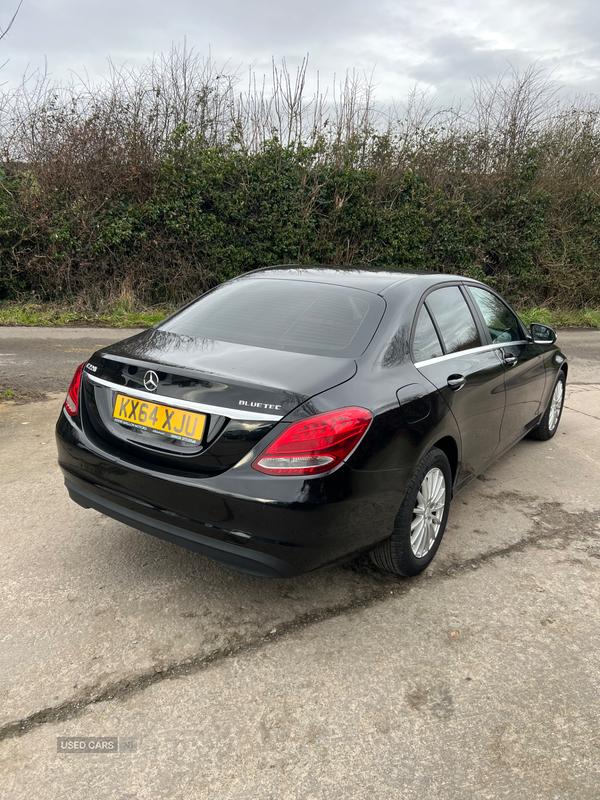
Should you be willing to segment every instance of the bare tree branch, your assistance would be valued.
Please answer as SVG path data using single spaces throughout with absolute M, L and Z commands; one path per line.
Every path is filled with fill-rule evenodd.
M 20 0 L 16 10 L 13 15 L 6 28 L 4 29 L 0 28 L 0 41 L 7 35 L 11 28 L 18 14 L 22 4 L 24 0 Z M 0 64 L 0 70 L 5 66 L 7 62 L 2 63 L 4 64 Z
M 21 7 L 23 0 L 20 0 L 16 10 L 13 15 L 8 24 L 6 28 L 0 27 L 0 41 L 7 35 L 15 21 Z

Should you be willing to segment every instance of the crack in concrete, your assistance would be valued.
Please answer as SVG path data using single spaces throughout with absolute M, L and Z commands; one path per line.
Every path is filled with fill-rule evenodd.
M 255 650 L 316 624 L 345 614 L 349 614 L 408 592 L 416 587 L 458 577 L 466 570 L 492 563 L 498 559 L 533 548 L 564 550 L 574 540 L 591 539 L 600 540 L 600 511 L 564 512 L 561 503 L 545 502 L 530 517 L 534 528 L 529 535 L 510 545 L 499 547 L 460 562 L 455 562 L 439 569 L 427 572 L 411 579 L 403 579 L 379 571 L 365 555 L 345 567 L 378 581 L 370 595 L 315 612 L 305 612 L 289 622 L 279 624 L 276 631 L 260 637 L 235 637 L 231 643 L 204 656 L 195 656 L 160 667 L 155 667 L 144 673 L 119 680 L 103 687 L 91 686 L 82 689 L 79 696 L 53 707 L 43 709 L 22 719 L 7 723 L 0 727 L 0 741 L 22 736 L 44 724 L 61 722 L 81 716 L 88 707 L 98 703 L 121 699 L 140 692 L 160 681 L 182 677 L 203 671 L 230 657 Z M 587 551 L 589 558 L 598 558 L 598 547 Z M 489 499 L 506 500 L 506 493 L 490 495 Z M 532 497 L 519 496 L 520 502 L 530 502 Z
M 564 407 L 571 411 L 582 414 L 589 417 L 597 420 L 600 421 L 600 417 L 594 416 L 596 415 L 589 414 L 586 412 L 581 411 L 577 409 L 575 409 L 565 404 Z

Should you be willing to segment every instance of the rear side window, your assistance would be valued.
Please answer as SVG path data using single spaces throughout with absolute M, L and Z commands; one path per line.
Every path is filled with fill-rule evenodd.
M 481 346 L 482 342 L 472 314 L 463 295 L 458 287 L 453 286 L 437 289 L 427 296 L 426 303 L 434 317 L 441 334 L 447 353 L 452 353 Z
M 468 290 L 481 312 L 491 337 L 492 343 L 502 343 L 522 340 L 522 334 L 516 317 L 504 303 L 496 296 L 487 290 L 470 286 Z
M 376 294 L 340 286 L 291 280 L 243 279 L 215 289 L 162 325 L 160 329 L 205 340 L 215 340 L 271 349 L 346 358 L 357 357 L 366 349 L 385 311 L 385 301 Z
M 443 353 L 439 338 L 436 331 L 427 308 L 423 306 L 420 311 L 415 330 L 413 341 L 413 357 L 415 362 L 423 361 L 441 356 Z

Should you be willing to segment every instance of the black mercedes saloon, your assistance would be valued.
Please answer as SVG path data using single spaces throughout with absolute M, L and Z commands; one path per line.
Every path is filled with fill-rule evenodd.
M 431 562 L 442 540 L 452 496 L 524 436 L 547 440 L 555 434 L 561 416 L 568 366 L 551 328 L 534 323 L 529 330 L 496 292 L 474 280 L 456 276 L 356 269 L 288 266 L 256 270 L 216 287 L 152 328 L 98 352 L 76 370 L 57 424 L 58 458 L 71 499 L 131 526 L 206 555 L 229 567 L 260 576 L 288 577 L 334 564 L 368 551 L 379 568 L 404 576 L 416 575 Z

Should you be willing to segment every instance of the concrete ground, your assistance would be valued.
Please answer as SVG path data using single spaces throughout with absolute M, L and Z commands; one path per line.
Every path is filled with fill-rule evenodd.
M 600 795 L 600 480 L 600 332 L 561 332 L 559 341 L 571 361 L 566 406 L 557 436 L 548 442 L 523 441 L 455 498 L 443 543 L 431 567 L 421 577 L 401 581 L 379 573 L 365 560 L 288 581 L 269 581 L 227 571 L 207 559 L 134 530 L 70 502 L 56 465 L 53 429 L 72 372 L 91 350 L 127 333 L 111 330 L 0 329 L 0 386 L 47 399 L 40 402 L 0 404 L 0 797 L 87 798 L 275 798 L 360 798 L 597 800 Z M 57 736 L 120 736 L 136 742 L 136 752 L 80 754 L 57 752 Z

